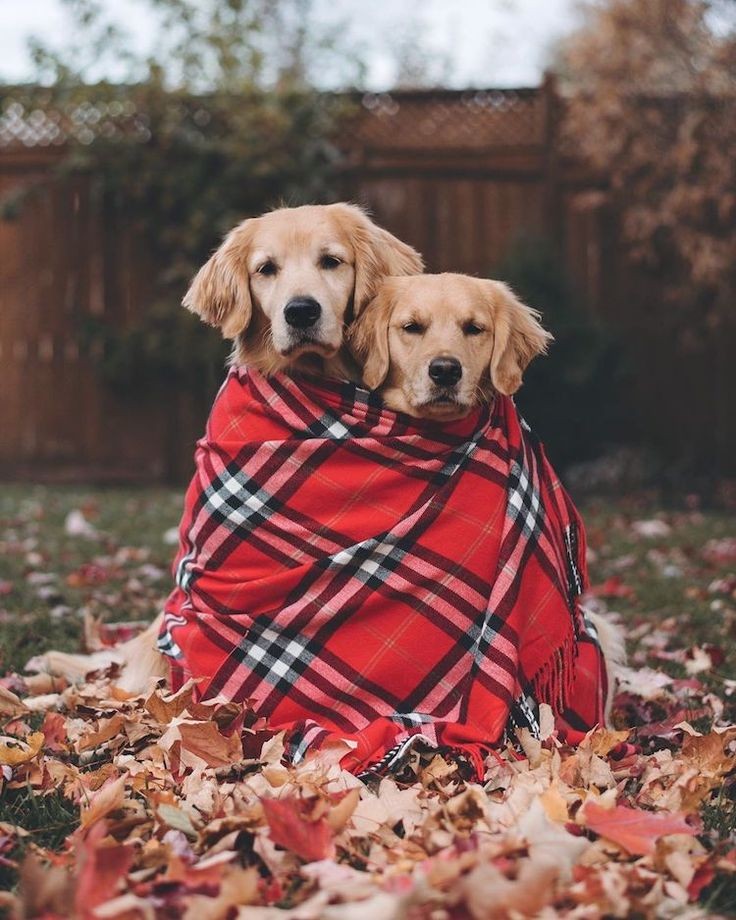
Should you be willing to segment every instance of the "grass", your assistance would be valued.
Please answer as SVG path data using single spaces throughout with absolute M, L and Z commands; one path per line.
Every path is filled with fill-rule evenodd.
M 660 636 L 649 636 L 644 644 L 628 643 L 633 664 L 649 664 L 678 677 L 685 674 L 682 664 L 657 657 L 658 648 L 668 640 L 675 648 L 710 647 L 716 663 L 715 667 L 696 676 L 711 690 L 723 696 L 725 679 L 736 677 L 736 580 L 728 592 L 715 590 L 715 582 L 735 578 L 736 560 L 715 560 L 705 549 L 709 543 L 736 538 L 736 520 L 732 513 L 717 510 L 701 511 L 664 510 L 649 497 L 629 497 L 616 501 L 593 501 L 582 509 L 593 559 L 590 565 L 591 582 L 595 585 L 617 577 L 623 591 L 631 589 L 632 595 L 607 599 L 608 606 L 620 613 L 629 634 L 653 623 Z M 641 537 L 632 526 L 635 521 L 659 519 L 671 529 L 668 535 L 652 538 Z M 736 697 L 725 700 L 732 721 L 736 722 Z
M 58 792 L 42 795 L 30 788 L 25 789 L 6 791 L 0 795 L 0 823 L 22 826 L 29 835 L 22 838 L 19 846 L 15 847 L 11 854 L 12 860 L 19 861 L 28 846 L 33 843 L 45 848 L 57 849 L 61 847 L 66 837 L 75 830 L 79 823 L 79 807 Z M 0 863 L 0 891 L 9 890 L 16 883 L 16 870 Z
M 158 612 L 171 584 L 170 566 L 175 549 L 163 536 L 178 523 L 182 501 L 181 490 L 34 487 L 11 485 L 0 490 L 0 673 L 21 669 L 28 658 L 48 648 L 79 649 L 83 611 L 110 621 L 150 619 Z M 668 650 L 697 646 L 709 648 L 716 666 L 696 676 L 725 702 L 724 718 L 736 723 L 736 691 L 728 698 L 726 681 L 736 673 L 736 583 L 728 590 L 735 563 L 703 551 L 711 542 L 736 537 L 735 517 L 725 512 L 664 509 L 650 496 L 631 496 L 615 500 L 592 500 L 582 507 L 592 554 L 590 573 L 593 585 L 607 585 L 609 607 L 617 611 L 627 625 L 627 633 L 641 637 L 629 645 L 633 665 L 647 664 L 684 677 L 684 663 L 667 657 Z M 24 790 L 0 794 L 0 821 L 19 824 L 31 832 L 27 839 L 45 847 L 58 847 L 77 822 L 77 811 L 57 793 L 41 797 Z M 733 839 L 736 826 L 735 790 L 724 787 L 720 797 L 704 809 L 704 825 L 714 841 Z M 703 894 L 702 902 L 710 911 L 736 911 L 736 879 L 720 875 Z M 95 538 L 69 535 L 64 526 L 69 512 L 81 510 L 97 531 Z M 655 538 L 640 535 L 633 522 L 654 519 L 666 524 L 667 532 Z M 3 868 L 0 887 L 9 882 L 13 872 Z M 717 581 L 727 579 L 718 591 Z
M 150 619 L 156 615 L 169 588 L 169 574 L 174 548 L 163 541 L 164 534 L 178 523 L 182 499 L 180 491 L 157 489 L 146 490 L 49 488 L 12 485 L 0 489 L 0 671 L 20 669 L 30 657 L 49 647 L 72 652 L 79 649 L 83 612 L 115 621 Z M 82 509 L 99 534 L 99 540 L 67 535 L 64 523 L 70 511 Z

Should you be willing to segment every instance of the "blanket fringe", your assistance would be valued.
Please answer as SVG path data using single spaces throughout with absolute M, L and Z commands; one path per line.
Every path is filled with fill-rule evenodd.
M 533 694 L 538 703 L 547 703 L 556 715 L 560 715 L 569 707 L 571 694 L 575 676 L 575 661 L 578 649 L 574 634 L 570 635 L 561 647 L 556 650 L 548 661 L 542 667 L 533 678 L 532 683 Z

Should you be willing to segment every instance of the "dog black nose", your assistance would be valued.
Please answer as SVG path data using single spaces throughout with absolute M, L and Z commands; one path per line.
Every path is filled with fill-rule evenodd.
M 284 312 L 286 321 L 290 326 L 300 329 L 305 329 L 313 325 L 319 319 L 321 312 L 321 306 L 313 297 L 297 297 L 289 301 L 286 306 Z
M 428 371 L 429 375 L 434 382 L 441 385 L 454 385 L 462 378 L 462 367 L 458 359 L 451 357 L 436 357 L 431 360 L 429 364 Z

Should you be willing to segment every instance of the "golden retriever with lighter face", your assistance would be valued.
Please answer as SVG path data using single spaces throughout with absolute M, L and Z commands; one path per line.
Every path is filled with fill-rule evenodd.
M 292 369 L 357 379 L 347 351 L 342 349 L 345 324 L 360 314 L 385 276 L 415 274 L 423 270 L 422 258 L 415 250 L 372 222 L 360 208 L 344 203 L 278 209 L 260 217 L 245 220 L 229 233 L 219 248 L 197 274 L 182 303 L 210 324 L 220 328 L 224 337 L 235 341 L 231 363 L 251 365 L 266 374 Z
M 359 381 L 359 372 L 343 344 L 345 325 L 362 311 L 386 276 L 419 273 L 423 267 L 422 258 L 415 250 L 372 222 L 360 208 L 344 203 L 278 209 L 260 217 L 247 219 L 233 230 L 194 278 L 182 304 L 234 341 L 231 363 L 251 366 L 266 374 L 292 370 Z M 165 660 L 156 647 L 161 615 L 142 634 L 116 648 L 91 655 L 73 655 L 51 651 L 32 660 L 27 667 L 77 680 L 91 671 L 117 663 L 122 671 L 117 685 L 131 692 L 141 692 L 152 678 L 166 675 Z
M 539 313 L 521 303 L 507 286 L 500 282 L 448 273 L 385 279 L 374 300 L 350 330 L 350 341 L 355 354 L 363 365 L 363 381 L 369 388 L 379 390 L 387 407 L 418 417 L 449 421 L 463 417 L 495 391 L 512 395 L 521 385 L 523 371 L 534 357 L 545 352 L 551 337 L 538 322 Z

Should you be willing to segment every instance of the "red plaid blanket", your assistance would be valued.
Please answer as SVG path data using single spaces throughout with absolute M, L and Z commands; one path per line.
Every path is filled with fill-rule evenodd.
M 572 740 L 602 720 L 605 680 L 599 648 L 579 609 L 578 598 L 585 582 L 584 537 L 579 517 L 535 438 L 521 421 L 510 397 L 497 397 L 495 404 L 451 425 L 421 421 L 383 409 L 379 397 L 349 383 L 300 380 L 238 368 L 231 371 L 218 396 L 196 455 L 196 472 L 187 493 L 175 571 L 177 586 L 167 603 L 159 646 L 171 659 L 173 685 L 197 676 L 201 695 L 250 701 L 273 729 L 288 729 L 293 758 L 328 740 L 347 739 L 355 747 L 342 763 L 357 772 L 388 760 L 407 738 L 467 751 L 480 771 L 484 752 L 516 726 L 537 729 L 535 706 L 546 701 L 557 715 L 559 728 Z

